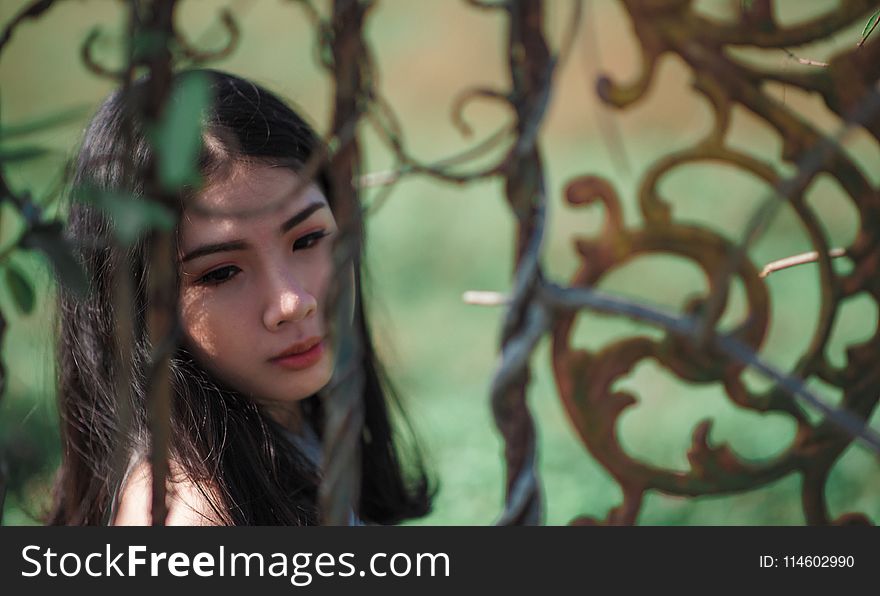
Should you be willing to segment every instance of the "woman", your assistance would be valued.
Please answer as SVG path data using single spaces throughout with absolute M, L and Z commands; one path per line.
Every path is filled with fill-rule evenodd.
M 177 232 L 179 306 L 182 340 L 171 362 L 172 392 L 168 524 L 318 524 L 317 494 L 322 416 L 320 394 L 333 372 L 332 346 L 327 343 L 324 315 L 327 288 L 332 275 L 332 239 L 337 230 L 332 199 L 322 170 L 302 193 L 299 173 L 321 142 L 303 119 L 271 93 L 248 81 L 219 71 L 200 71 L 210 78 L 213 101 L 204 120 L 199 168 L 204 184 L 184 197 Z M 63 456 L 50 522 L 56 524 L 150 524 L 150 475 L 146 405 L 148 363 L 151 351 L 144 322 L 148 245 L 143 240 L 127 252 L 113 247 L 111 223 L 90 203 L 72 203 L 68 229 L 92 286 L 88 297 L 82 301 L 60 292 L 59 404 L 62 421 Z M 388 524 L 428 513 L 433 495 L 416 444 L 407 447 L 411 467 L 405 466 L 389 417 L 389 405 L 395 404 L 372 345 L 361 293 L 360 254 L 354 265 L 356 295 L 353 316 L 362 336 L 365 422 L 361 438 L 362 472 L 360 500 L 351 521 Z M 141 126 L 132 126 L 120 91 L 104 102 L 87 129 L 72 185 L 143 195 L 143 173 L 153 157 Z M 130 424 L 126 424 L 125 445 L 118 445 L 121 424 L 116 395 L 120 353 L 113 316 L 115 275 L 127 268 L 133 273 L 134 305 Z M 124 478 L 116 481 L 120 449 L 129 463 Z M 130 98 L 144 91 L 142 83 L 130 90 Z M 249 210 L 249 217 L 229 215 Z

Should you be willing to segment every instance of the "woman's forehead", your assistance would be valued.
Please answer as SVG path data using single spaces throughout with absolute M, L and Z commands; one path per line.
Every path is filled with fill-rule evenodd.
M 279 223 L 308 206 L 319 202 L 328 207 L 318 211 L 330 216 L 329 206 L 326 197 L 314 183 L 303 186 L 301 177 L 288 168 L 259 165 L 235 166 L 224 180 L 205 188 L 195 199 L 198 208 L 185 209 L 182 216 L 181 229 L 182 234 L 217 231 L 248 230 L 259 231 L 267 227 L 276 228 Z

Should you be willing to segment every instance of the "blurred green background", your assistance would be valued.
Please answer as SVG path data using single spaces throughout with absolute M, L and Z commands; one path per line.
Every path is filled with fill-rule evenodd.
M 463 291 L 509 289 L 515 228 L 498 179 L 459 186 L 413 176 L 402 181 L 368 223 L 368 264 L 372 272 L 370 309 L 378 343 L 442 485 L 434 513 L 417 524 L 489 524 L 502 511 L 504 475 L 502 445 L 491 417 L 487 393 L 497 359 L 501 309 L 463 304 Z M 543 260 L 550 279 L 565 284 L 576 268 L 572 238 L 595 233 L 604 217 L 598 206 L 574 211 L 562 203 L 562 188 L 574 175 L 597 174 L 611 179 L 624 199 L 627 225 L 640 224 L 634 197 L 642 174 L 657 157 L 697 142 L 712 126 L 709 105 L 690 88 L 691 73 L 677 57 L 662 60 L 649 99 L 624 112 L 611 112 L 597 103 L 593 90 L 596 74 L 607 71 L 620 81 L 633 79 L 640 67 L 630 21 L 616 0 L 595 0 L 584 17 L 572 53 L 559 74 L 541 137 L 551 204 Z M 400 117 L 412 153 L 428 162 L 467 148 L 507 121 L 507 110 L 489 102 L 472 103 L 464 113 L 475 134 L 465 139 L 448 118 L 455 96 L 473 85 L 506 88 L 505 21 L 499 12 L 474 10 L 459 0 L 381 0 L 368 19 L 368 33 L 384 94 Z M 51 156 L 6 170 L 14 186 L 44 197 L 57 186 L 90 112 L 112 88 L 112 82 L 92 76 L 80 62 L 79 47 L 93 27 L 101 26 L 97 57 L 109 67 L 120 63 L 124 18 L 122 3 L 106 0 L 62 1 L 43 18 L 21 25 L 0 59 L 0 118 L 3 124 L 20 122 L 75 106 L 87 106 L 80 122 L 32 137 L 34 142 L 53 149 Z M 37 311 L 26 317 L 17 315 L 5 286 L 0 287 L 0 305 L 10 322 L 2 348 L 9 379 L 0 407 L 0 445 L 11 453 L 13 489 L 6 501 L 4 524 L 31 524 L 43 508 L 58 455 L 52 355 L 53 314 L 50 276 L 39 256 L 17 253 L 12 259 L 32 274 L 40 287 Z M 794 423 L 778 415 L 764 416 L 733 407 L 718 385 L 688 386 L 652 362 L 645 362 L 622 385 L 641 400 L 622 417 L 620 432 L 628 452 L 650 463 L 684 470 L 692 429 L 704 417 L 716 420 L 712 440 L 729 442 L 743 457 L 762 458 L 781 452 L 794 435 Z M 315 64 L 315 34 L 300 7 L 280 0 L 186 1 L 180 4 L 178 25 L 189 39 L 211 49 L 225 42 L 217 11 L 227 5 L 235 12 L 243 33 L 233 57 L 210 65 L 250 77 L 299 105 L 320 131 L 328 130 L 331 90 L 329 78 Z M 534 352 L 529 398 L 539 434 L 539 460 L 548 524 L 564 524 L 580 514 L 601 517 L 621 500 L 621 490 L 583 448 L 561 408 L 551 371 L 547 339 Z M 750 214 L 768 191 L 760 182 L 722 165 L 679 167 L 660 186 L 681 221 L 698 222 L 733 240 L 739 237 Z M 638 521 L 644 524 L 802 524 L 798 476 L 743 495 L 685 500 L 649 493 Z M 771 276 L 772 325 L 761 355 L 783 369 L 791 368 L 810 341 L 818 316 L 819 288 L 815 267 L 804 266 Z M 707 284 L 693 264 L 674 257 L 653 256 L 637 260 L 607 276 L 602 288 L 675 309 Z M 880 463 L 864 449 L 854 445 L 835 466 L 827 492 L 832 515 L 857 509 L 880 521 Z M 857 213 L 834 180 L 821 177 L 809 190 L 808 201 L 820 215 L 832 246 L 847 246 L 856 235 Z M 812 248 L 794 212 L 784 207 L 750 254 L 757 265 Z M 874 302 L 856 299 L 843 308 L 828 346 L 831 361 L 842 365 L 845 346 L 869 338 L 878 321 Z M 768 126 L 737 107 L 729 143 L 790 171 L 779 159 L 781 141 Z M 659 332 L 629 321 L 584 314 L 578 320 L 573 344 L 595 350 L 614 339 Z M 816 96 L 773 85 L 768 92 L 825 131 L 836 131 L 840 124 Z M 876 142 L 861 130 L 847 136 L 846 147 L 874 185 L 880 183 L 880 156 Z M 834 9 L 832 0 L 780 0 L 776 8 L 783 24 L 792 24 Z M 798 49 L 798 55 L 819 61 L 859 41 L 862 23 L 822 43 Z M 367 171 L 384 171 L 393 163 L 375 133 L 363 127 Z M 547 34 L 557 47 L 572 11 L 570 2 L 547 2 Z M 782 52 L 738 51 L 741 59 L 791 71 L 804 68 Z M 732 18 L 737 0 L 696 1 L 698 8 L 718 19 Z M 627 167 L 612 153 L 603 131 L 614 125 L 622 136 Z M 13 241 L 18 221 L 4 211 L 0 245 Z M 26 1 L 1 0 L 0 22 L 7 23 Z M 832 402 L 839 397 L 830 387 L 811 380 L 811 386 Z M 726 316 L 737 321 L 743 304 L 734 300 Z M 751 388 L 768 386 L 759 376 L 746 375 Z

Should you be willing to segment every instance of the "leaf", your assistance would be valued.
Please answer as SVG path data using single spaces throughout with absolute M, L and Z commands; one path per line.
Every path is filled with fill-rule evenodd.
M 62 235 L 63 228 L 61 222 L 56 220 L 51 222 L 41 223 L 34 226 L 23 236 L 19 243 L 22 248 L 37 250 L 45 254 L 53 266 L 60 283 L 76 296 L 82 298 L 86 296 L 88 285 L 85 275 L 80 265 L 73 256 L 73 252 L 69 242 Z
M 0 138 L 5 140 L 19 136 L 23 136 L 69 123 L 79 121 L 89 114 L 90 108 L 87 106 L 77 106 L 46 116 L 35 119 L 28 122 L 0 127 Z
M 156 202 L 143 198 L 137 198 L 129 194 L 105 191 L 88 187 L 78 189 L 73 193 L 76 200 L 92 204 L 99 208 L 113 222 L 115 235 L 121 244 L 129 245 L 135 242 L 144 233 L 153 229 L 171 230 L 174 226 L 176 221 L 175 214 L 168 208 Z
M 137 32 L 131 39 L 133 59 L 135 62 L 146 61 L 153 57 L 160 52 L 166 49 L 168 42 L 168 37 L 164 31 L 148 30 Z
M 880 10 L 877 10 L 871 17 L 868 21 L 863 31 L 861 40 L 860 45 L 864 43 L 867 38 L 871 33 L 880 18 Z
M 211 100 L 210 86 L 208 77 L 201 73 L 189 73 L 182 76 L 172 92 L 162 118 L 153 131 L 152 140 L 157 154 L 159 182 L 166 191 L 175 191 L 188 184 L 193 185 L 198 184 L 199 178 L 197 163 L 201 142 L 203 113 Z
M 0 148 L 0 163 L 9 163 L 29 160 L 44 156 L 49 153 L 48 149 L 42 147 L 32 146 L 26 146 L 12 149 L 6 148 Z
M 5 267 L 5 276 L 7 285 L 19 310 L 24 314 L 30 314 L 33 310 L 35 302 L 35 298 L 34 291 L 29 281 L 19 269 L 13 265 L 10 264 Z

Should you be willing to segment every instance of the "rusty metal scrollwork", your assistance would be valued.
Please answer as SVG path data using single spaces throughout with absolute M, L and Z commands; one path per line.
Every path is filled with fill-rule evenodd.
M 578 516 L 572 524 L 635 524 L 647 491 L 690 497 L 750 491 L 793 474 L 802 475 L 802 506 L 809 524 L 871 523 L 861 512 L 831 517 L 824 492 L 831 468 L 857 436 L 880 453 L 880 434 L 866 426 L 880 399 L 880 326 L 867 341 L 848 347 L 845 367 L 830 362 L 826 348 L 842 305 L 861 296 L 880 304 L 880 192 L 842 147 L 838 137 L 825 134 L 767 92 L 767 85 L 778 84 L 818 94 L 846 129 L 861 127 L 880 143 L 880 33 L 822 62 L 799 59 L 809 70 L 775 70 L 745 63 L 729 50 L 745 47 L 786 52 L 821 40 L 865 20 L 878 8 L 875 0 L 841 0 L 833 12 L 793 26 L 779 25 L 772 0 L 740 2 L 737 22 L 717 22 L 699 13 L 693 0 L 619 0 L 629 15 L 641 53 L 641 72 L 626 85 L 601 76 L 596 91 L 605 103 L 623 111 L 647 96 L 663 56 L 675 55 L 691 70 L 694 88 L 709 104 L 714 121 L 707 135 L 691 147 L 660 157 L 644 175 L 636 198 L 643 223 L 632 227 L 623 220 L 622 198 L 610 182 L 589 173 L 568 183 L 564 199 L 575 208 L 600 203 L 604 209 L 604 225 L 595 237 L 578 237 L 574 245 L 582 263 L 566 288 L 545 279 L 540 260 L 547 200 L 540 135 L 556 74 L 570 47 L 581 15 L 581 0 L 574 0 L 571 26 L 558 51 L 552 51 L 544 34 L 543 0 L 464 0 L 474 8 L 505 15 L 510 89 L 475 88 L 462 94 L 453 107 L 453 124 L 467 131 L 462 109 L 474 98 L 493 100 L 512 112 L 511 122 L 469 150 L 434 163 L 422 162 L 407 151 L 401 125 L 375 80 L 364 23 L 374 3 L 369 0 L 334 0 L 330 18 L 323 18 L 310 0 L 297 0 L 318 30 L 319 56 L 334 80 L 334 120 L 328 141 L 302 169 L 305 182 L 327 161 L 334 195 L 340 198 L 339 220 L 350 240 L 337 246 L 337 266 L 351 258 L 361 240 L 362 217 L 381 205 L 387 193 L 361 211 L 363 186 L 392 186 L 405 175 L 422 175 L 457 184 L 495 177 L 503 178 L 507 203 L 516 219 L 515 271 L 510 296 L 491 303 L 507 305 L 500 341 L 501 359 L 492 381 L 490 397 L 496 425 L 504 441 L 506 470 L 505 503 L 497 524 L 539 524 L 543 516 L 534 421 L 526 399 L 531 351 L 546 332 L 552 335 L 552 366 L 561 400 L 583 444 L 623 489 L 623 501 L 602 520 Z M 615 389 L 615 384 L 645 360 L 652 360 L 688 384 L 719 383 L 734 406 L 755 412 L 784 414 L 795 421 L 797 432 L 784 452 L 756 462 L 710 440 L 712 421 L 703 421 L 693 431 L 686 472 L 643 463 L 626 452 L 617 430 L 623 412 L 638 402 L 635 395 Z M 794 211 L 813 246 L 821 291 L 818 321 L 811 340 L 791 371 L 777 371 L 756 357 L 767 337 L 771 319 L 771 295 L 760 266 L 749 259 L 747 248 L 783 202 Z M 344 524 L 358 497 L 361 376 L 355 365 L 360 348 L 356 335 L 346 333 L 343 293 L 331 298 L 344 353 L 328 405 L 325 477 L 320 493 L 323 524 Z M 709 162 L 732 167 L 774 189 L 750 221 L 742 242 L 736 243 L 706 227 L 679 221 L 660 187 L 663 179 L 683 166 Z M 642 303 L 601 293 L 598 287 L 609 272 L 650 253 L 672 255 L 696 264 L 709 284 L 707 294 L 691 298 L 680 313 L 666 313 Z M 198 62 L 225 57 L 235 48 L 240 31 L 230 12 L 220 13 L 230 41 L 224 48 L 209 53 L 188 42 L 173 26 L 174 0 L 131 4 L 131 33 L 160 33 L 161 50 L 149 66 L 157 78 L 153 119 L 166 93 L 173 59 Z M 830 246 L 820 218 L 804 197 L 821 174 L 837 181 L 860 216 L 856 239 L 842 251 Z M 596 352 L 572 347 L 573 329 L 581 309 L 630 317 L 657 325 L 667 333 L 660 339 L 644 336 L 624 338 Z M 798 167 L 787 177 L 778 166 L 732 146 L 729 139 L 734 108 L 741 108 L 774 129 L 782 141 L 781 160 Z M 359 121 L 372 125 L 397 162 L 394 171 L 360 176 Z M 842 391 L 841 403 L 814 423 L 806 407 L 818 404 L 802 384 L 814 378 Z M 91 54 L 97 31 L 81 46 L 84 63 L 94 73 L 126 83 L 134 73 L 135 44 L 131 43 L 128 70 L 113 71 L 97 63 Z M 747 316 L 732 330 L 719 329 L 734 280 L 743 287 Z M 34 0 L 0 33 L 0 51 L 21 22 L 38 17 L 56 3 L 51 0 Z M 748 387 L 743 375 L 751 365 L 776 382 L 771 389 L 761 393 Z M 163 477 L 167 470 L 159 468 L 154 508 L 158 520 L 164 519 Z M 500 146 L 504 157 L 487 167 L 462 167 Z M 30 204 L 11 192 L 0 171 L 0 195 L 20 207 Z M 832 267 L 831 259 L 842 254 L 853 265 L 844 273 Z M 157 7 L 148 20 L 136 8 Z M 163 440 L 153 458 L 164 461 Z M 0 506 L 3 498 L 3 469 L 0 461 Z M 0 313 L 0 340 L 6 326 Z
M 814 42 L 867 18 L 876 7 L 876 2 L 845 0 L 830 14 L 788 28 L 777 25 L 772 0 L 743 3 L 737 23 L 719 23 L 703 17 L 689 0 L 623 0 L 641 49 L 642 69 L 635 81 L 623 85 L 601 76 L 596 89 L 604 102 L 623 110 L 646 96 L 663 54 L 678 55 L 692 72 L 694 88 L 709 102 L 715 119 L 710 133 L 694 146 L 658 159 L 643 176 L 637 198 L 644 224 L 627 228 L 621 214 L 621 199 L 609 182 L 594 176 L 583 176 L 568 184 L 564 198 L 574 207 L 600 202 L 604 207 L 604 227 L 596 237 L 576 239 L 575 246 L 582 263 L 570 283 L 572 288 L 593 288 L 611 271 L 639 256 L 653 253 L 681 256 L 699 266 L 709 284 L 708 295 L 689 300 L 683 314 L 705 321 L 707 329 L 716 331 L 732 277 L 739 280 L 745 290 L 748 317 L 728 335 L 757 353 L 768 332 L 770 293 L 758 267 L 745 253 L 748 237 L 740 247 L 707 228 L 678 221 L 659 188 L 662 177 L 685 164 L 712 162 L 732 166 L 776 189 L 767 205 L 784 201 L 795 211 L 817 254 L 821 300 L 818 325 L 808 346 L 789 375 L 805 381 L 815 377 L 843 391 L 840 407 L 865 424 L 877 405 L 880 385 L 880 329 L 866 342 L 848 347 L 846 367 L 836 367 L 828 360 L 825 349 L 840 305 L 860 295 L 880 304 L 880 283 L 876 274 L 880 256 L 880 194 L 840 145 L 766 92 L 767 83 L 779 83 L 818 93 L 847 127 L 860 126 L 880 141 L 880 103 L 876 84 L 880 74 L 880 43 L 877 38 L 834 56 L 825 67 L 795 72 L 764 70 L 740 62 L 726 50 L 740 45 L 781 50 Z M 571 523 L 636 524 L 646 490 L 691 497 L 752 490 L 791 474 L 802 474 L 802 506 L 808 524 L 871 523 L 863 513 L 847 513 L 832 520 L 824 495 L 830 469 L 854 438 L 827 420 L 811 422 L 802 404 L 776 386 L 762 393 L 750 390 L 743 379 L 745 364 L 716 349 L 670 331 L 660 340 L 642 336 L 622 339 L 597 352 L 572 348 L 571 338 L 576 311 L 557 316 L 553 331 L 553 369 L 563 404 L 585 446 L 623 488 L 623 502 L 602 521 L 581 516 Z M 711 420 L 694 428 L 687 472 L 671 470 L 643 463 L 625 452 L 616 429 L 622 413 L 638 401 L 632 394 L 614 390 L 614 383 L 649 358 L 687 383 L 721 383 L 729 400 L 742 409 L 786 414 L 796 421 L 797 435 L 781 454 L 763 461 L 746 461 L 725 445 L 710 442 Z M 837 181 L 859 213 L 858 236 L 844 252 L 854 265 L 849 273 L 839 273 L 831 266 L 830 247 L 818 216 L 803 198 L 819 174 L 825 173 Z M 734 106 L 742 107 L 771 126 L 782 139 L 782 159 L 798 166 L 797 174 L 788 179 L 772 165 L 726 143 Z

